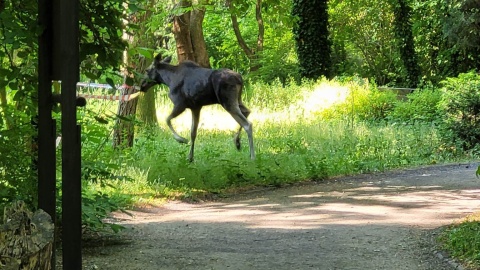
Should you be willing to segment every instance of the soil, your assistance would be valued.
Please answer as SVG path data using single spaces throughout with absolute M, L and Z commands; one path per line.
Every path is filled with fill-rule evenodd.
M 126 269 L 130 270 L 187 269 L 326 269 L 378 269 L 413 270 L 426 269 L 433 270 L 465 268 L 449 259 L 440 249 L 436 240 L 441 227 L 456 222 L 479 208 L 480 180 L 474 175 L 478 164 L 455 164 L 457 165 L 434 166 L 375 174 L 342 177 L 316 183 L 310 182 L 277 189 L 262 189 L 203 202 L 192 203 L 176 201 L 168 202 L 162 207 L 131 210 L 132 216 L 121 213 L 114 214 L 115 221 L 128 228 L 119 234 L 111 237 L 99 237 L 95 240 L 86 240 L 83 246 L 83 269 Z

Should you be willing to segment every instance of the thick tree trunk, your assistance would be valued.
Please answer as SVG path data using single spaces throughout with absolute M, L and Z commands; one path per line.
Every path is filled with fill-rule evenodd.
M 176 46 L 179 63 L 180 62 L 187 60 L 195 61 L 195 57 L 193 49 L 190 31 L 190 18 L 191 12 L 189 11 L 177 16 L 175 16 L 173 22 L 173 29 L 174 37 L 176 41 Z M 191 1 L 185 0 L 180 0 L 179 4 L 179 8 L 191 8 L 192 6 Z
M 205 40 L 203 33 L 203 28 L 202 26 L 205 14 L 205 7 L 199 7 L 201 8 L 195 9 L 191 12 L 190 21 L 190 33 L 192 45 L 194 53 L 195 61 L 201 66 L 205 67 L 210 68 L 209 58 L 206 45 Z
M 412 29 L 412 24 L 410 20 L 411 14 L 411 8 L 405 0 L 397 0 L 392 3 L 395 16 L 395 33 L 400 52 L 400 55 L 407 73 L 406 84 L 407 87 L 416 88 L 420 80 L 420 68 L 418 64 L 417 57 L 415 49 L 414 39 Z
M 132 147 L 133 145 L 135 128 L 134 130 L 134 121 L 138 99 L 132 99 L 134 100 L 122 101 L 124 100 L 119 101 L 119 106 L 118 106 L 116 122 L 114 126 L 113 139 L 113 148 L 124 147 Z M 127 95 L 132 94 L 136 91 L 134 87 L 123 87 L 120 92 L 121 95 Z M 123 60 L 125 67 L 132 67 L 132 62 L 128 55 L 129 54 L 125 51 L 123 56 Z M 134 76 L 129 73 L 128 69 L 125 68 L 123 71 L 125 77 L 123 86 L 127 85 L 127 78 L 131 78 Z M 127 40 L 129 44 L 133 45 L 134 37 L 124 32 L 123 38 Z M 136 20 L 135 16 L 132 20 Z
M 158 119 L 156 113 L 156 104 L 155 102 L 156 98 L 155 91 L 146 91 L 148 92 L 144 93 L 142 97 L 138 99 L 137 109 L 137 113 L 138 119 L 144 123 L 145 125 L 152 126 L 157 126 L 158 124 Z
M 322 76 L 330 77 L 332 64 L 331 57 L 331 43 L 329 39 L 329 24 L 328 5 L 327 0 L 314 0 L 309 2 L 298 0 L 293 0 L 292 15 L 298 18 L 293 29 L 294 36 L 296 43 L 296 48 L 300 66 L 300 70 L 302 77 L 313 79 L 317 79 Z
M 138 99 L 133 99 L 126 101 L 120 101 L 117 113 L 117 117 L 116 122 L 114 127 L 113 142 L 113 148 L 122 147 L 132 147 L 134 139 L 134 123 L 136 110 Z M 136 91 L 133 87 L 123 88 L 121 95 L 125 95 L 132 94 Z
M 156 114 L 156 107 L 155 105 L 156 95 L 155 91 L 148 91 L 140 96 L 138 100 L 137 109 L 137 113 L 138 119 L 147 125 L 152 126 L 158 126 L 158 120 Z M 144 38 L 139 38 L 136 42 L 139 47 L 151 48 L 155 48 L 155 39 L 149 35 L 147 30 L 145 24 L 140 22 L 140 31 Z M 147 59 L 141 56 L 137 61 L 136 71 L 141 74 L 145 71 L 148 66 Z M 147 10 L 141 20 L 143 22 L 147 21 L 150 16 L 152 15 L 150 9 Z M 149 0 L 149 7 L 154 7 L 156 0 Z

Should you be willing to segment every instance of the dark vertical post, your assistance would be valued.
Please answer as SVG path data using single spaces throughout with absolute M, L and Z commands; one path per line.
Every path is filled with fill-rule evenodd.
M 38 158 L 37 162 L 38 174 L 38 207 L 47 212 L 52 218 L 53 223 L 56 224 L 56 167 L 55 144 L 55 122 L 52 118 L 52 107 L 53 103 L 52 98 L 52 45 L 53 41 L 52 16 L 52 4 L 51 0 L 38 0 L 38 23 L 43 32 L 39 35 L 38 70 L 39 83 L 38 88 Z M 52 263 L 52 268 L 55 269 L 55 250 L 53 250 Z
M 70 270 L 81 270 L 82 266 L 81 245 L 81 169 L 80 128 L 77 124 L 76 109 L 76 85 L 79 79 L 79 0 L 61 0 L 59 5 L 61 26 L 60 24 L 59 35 L 55 38 L 61 42 L 59 47 L 62 65 L 61 69 L 62 81 L 61 105 L 62 109 L 62 222 L 63 226 L 62 237 L 63 263 L 63 269 Z

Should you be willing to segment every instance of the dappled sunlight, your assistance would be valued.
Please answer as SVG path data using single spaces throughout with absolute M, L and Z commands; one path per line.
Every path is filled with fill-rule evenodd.
M 249 228 L 292 229 L 308 229 L 321 228 L 328 225 L 390 225 L 401 224 L 409 226 L 435 227 L 453 222 L 457 215 L 469 213 L 480 206 L 477 195 L 480 193 L 480 189 L 460 191 L 438 189 L 434 186 L 404 187 L 398 186 L 372 187 L 365 186 L 339 190 L 316 192 L 310 194 L 285 196 L 273 201 L 268 201 L 263 197 L 241 200 L 231 204 L 227 202 L 220 202 L 195 205 L 179 202 L 173 202 L 154 212 L 144 211 L 136 213 L 137 217 L 125 223 L 136 224 L 144 222 L 175 222 L 179 221 L 201 223 L 205 222 L 214 223 L 220 222 L 239 223 Z
M 335 104 L 346 100 L 350 91 L 347 86 L 334 85 L 325 83 L 318 86 L 311 92 L 306 92 L 302 101 L 298 102 L 297 107 L 302 108 L 305 115 L 309 116 L 322 110 L 330 107 Z

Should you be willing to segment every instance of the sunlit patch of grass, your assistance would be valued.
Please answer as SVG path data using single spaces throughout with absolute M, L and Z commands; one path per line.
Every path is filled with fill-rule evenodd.
M 271 122 L 292 124 L 309 120 L 314 120 L 315 114 L 337 103 L 345 100 L 350 89 L 346 86 L 342 86 L 337 82 L 320 81 L 318 84 L 303 88 L 302 91 L 295 93 L 294 89 L 282 88 L 278 91 L 289 92 L 293 99 L 294 94 L 300 95 L 296 101 L 280 109 L 273 107 L 263 106 L 257 102 L 251 102 L 256 105 L 252 107 L 245 101 L 246 106 L 250 108 L 252 112 L 248 119 L 255 124 L 255 127 L 261 127 L 263 123 Z M 227 112 L 219 105 L 205 106 L 201 112 L 199 129 L 209 130 L 213 132 L 216 130 L 226 131 L 238 129 L 238 125 L 228 112 Z M 177 132 L 182 132 L 186 137 L 189 133 L 191 124 L 191 115 L 188 110 L 173 120 L 172 123 Z M 157 107 L 157 117 L 162 127 L 168 129 L 164 122 L 174 106 L 169 101 L 164 99 Z M 274 93 L 271 98 L 275 99 Z
M 450 255 L 468 264 L 473 269 L 480 269 L 480 211 L 473 214 L 468 216 L 460 223 L 449 226 L 440 236 L 440 240 L 443 244 L 443 247 L 448 251 Z

